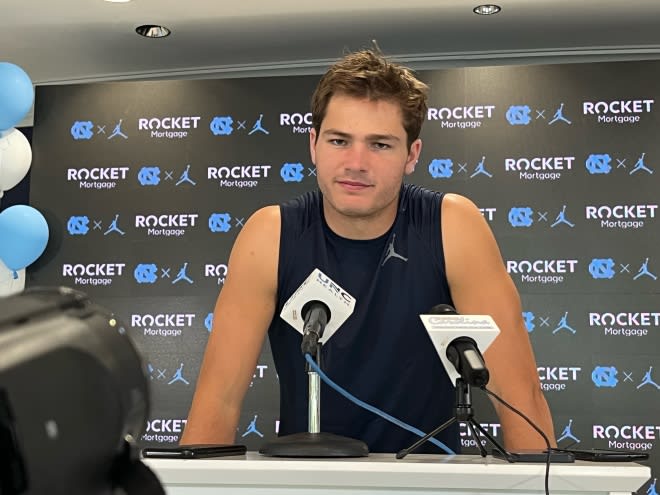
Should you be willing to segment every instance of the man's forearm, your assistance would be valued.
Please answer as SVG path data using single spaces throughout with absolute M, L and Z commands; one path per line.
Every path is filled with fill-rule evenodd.
M 180 441 L 180 445 L 207 444 L 231 444 L 235 442 L 235 435 L 239 416 L 239 412 L 230 410 L 206 412 L 201 408 L 198 410 L 191 410 L 185 429 Z
M 496 409 L 501 422 L 505 448 L 512 451 L 523 449 L 544 449 L 548 446 L 540 434 L 521 417 L 501 404 L 496 404 Z M 540 389 L 538 393 L 533 395 L 525 404 L 511 404 L 528 417 L 547 437 L 552 447 L 556 446 L 553 421 L 548 405 Z

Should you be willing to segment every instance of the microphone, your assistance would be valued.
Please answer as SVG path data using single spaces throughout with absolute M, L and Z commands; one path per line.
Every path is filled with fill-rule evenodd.
M 280 316 L 303 336 L 301 351 L 304 354 L 308 353 L 314 356 L 319 342 L 323 343 L 330 339 L 335 332 L 350 316 L 354 310 L 356 300 L 346 291 L 316 267 L 286 302 L 283 307 Z
M 489 373 L 484 362 L 480 349 L 485 351 L 500 332 L 492 317 L 485 315 L 459 315 L 451 305 L 441 304 L 433 307 L 427 315 L 419 315 L 449 376 L 456 386 L 456 381 L 459 377 L 467 384 L 479 387 L 485 386 L 489 380 Z
M 306 303 L 300 311 L 304 321 L 303 332 L 303 337 L 301 345 L 301 351 L 303 355 L 308 353 L 315 356 L 318 343 L 324 332 L 326 326 L 331 317 L 331 311 L 322 301 L 314 300 Z

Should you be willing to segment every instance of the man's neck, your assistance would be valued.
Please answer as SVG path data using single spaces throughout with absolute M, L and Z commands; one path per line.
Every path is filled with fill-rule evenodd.
M 399 195 L 392 202 L 383 209 L 371 215 L 361 217 L 344 215 L 337 211 L 323 198 L 323 212 L 326 223 L 331 230 L 340 237 L 356 240 L 363 240 L 374 239 L 386 233 L 392 226 L 395 220 L 398 208 Z

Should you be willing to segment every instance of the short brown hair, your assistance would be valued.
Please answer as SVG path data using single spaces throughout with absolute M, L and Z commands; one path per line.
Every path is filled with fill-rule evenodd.
M 311 105 L 312 115 L 312 124 L 318 136 L 322 122 L 325 117 L 328 103 L 334 94 L 343 94 L 353 97 L 361 97 L 373 100 L 388 100 L 399 104 L 403 117 L 403 126 L 407 134 L 408 148 L 419 136 L 427 110 L 427 100 L 428 86 L 416 78 L 410 69 L 388 61 L 384 56 L 371 50 L 363 50 L 349 54 L 330 67 L 320 80 L 312 97 Z

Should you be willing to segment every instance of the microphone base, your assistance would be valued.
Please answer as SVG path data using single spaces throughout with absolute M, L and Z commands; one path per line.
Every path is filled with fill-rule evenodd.
M 323 432 L 317 433 L 302 432 L 280 437 L 262 446 L 258 453 L 267 456 L 275 457 L 322 458 L 365 457 L 369 455 L 368 447 L 364 442 L 351 438 Z

